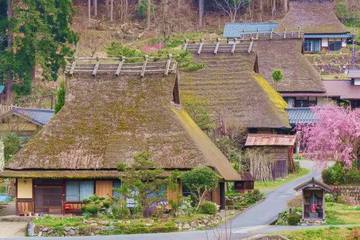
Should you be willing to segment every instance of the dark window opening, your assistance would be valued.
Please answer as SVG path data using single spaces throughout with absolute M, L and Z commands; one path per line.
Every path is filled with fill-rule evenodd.
M 299 97 L 295 99 L 295 107 L 309 107 L 316 106 L 317 104 L 317 98 L 315 97 Z
M 341 50 L 342 46 L 342 42 L 341 40 L 339 41 L 329 41 L 329 50 L 332 51 L 337 51 Z
M 304 42 L 304 51 L 307 52 L 320 52 L 321 48 L 321 39 L 306 39 Z

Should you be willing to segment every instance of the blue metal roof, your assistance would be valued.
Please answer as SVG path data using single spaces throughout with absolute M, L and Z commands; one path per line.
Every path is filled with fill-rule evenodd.
M 314 123 L 316 120 L 315 113 L 308 107 L 298 107 L 296 108 L 289 108 L 287 109 L 289 120 L 290 125 L 294 125 L 302 123 Z
M 40 109 L 24 108 L 16 107 L 11 110 L 15 113 L 15 114 L 23 116 L 27 118 L 36 124 L 40 125 L 44 125 L 47 124 L 54 115 L 54 111 L 51 109 Z
M 344 33 L 342 34 L 305 34 L 304 37 L 305 39 L 309 39 L 326 38 L 353 38 L 353 35 L 352 34 Z
M 232 38 L 241 37 L 241 34 L 248 33 L 256 33 L 258 32 L 263 33 L 270 32 L 274 30 L 278 27 L 278 23 L 272 22 L 256 22 L 252 23 L 226 23 L 224 28 L 224 32 L 223 36 L 227 38 Z

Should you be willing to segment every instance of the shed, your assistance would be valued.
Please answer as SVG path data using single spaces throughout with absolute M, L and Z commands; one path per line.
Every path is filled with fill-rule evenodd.
M 267 134 L 248 134 L 245 145 L 249 149 L 259 150 L 261 154 L 265 154 L 265 158 L 267 159 L 270 164 L 272 179 L 282 178 L 287 176 L 289 172 L 294 171 L 295 166 L 294 165 L 293 155 L 294 147 L 296 140 L 296 135 Z M 263 179 L 262 173 L 258 172 L 256 168 L 251 165 L 256 164 L 250 159 L 250 171 L 255 179 Z M 264 163 L 255 163 L 258 164 L 266 164 Z
M 13 106 L 9 106 L 7 111 L 0 115 L 0 135 L 4 135 L 10 132 L 14 132 L 21 136 L 27 137 L 32 135 L 35 133 L 50 121 L 50 120 L 54 115 L 54 110 L 50 109 L 30 108 L 26 108 Z
M 295 188 L 296 191 L 302 191 L 303 201 L 303 221 L 310 222 L 325 221 L 325 193 L 333 192 L 332 191 L 331 187 L 327 185 L 312 178 L 312 179 L 300 185 Z

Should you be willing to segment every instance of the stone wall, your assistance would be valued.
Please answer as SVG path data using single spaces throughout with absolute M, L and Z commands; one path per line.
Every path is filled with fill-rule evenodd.
M 339 196 L 349 204 L 354 205 L 360 205 L 360 185 L 358 186 L 333 186 L 333 191 L 336 196 Z

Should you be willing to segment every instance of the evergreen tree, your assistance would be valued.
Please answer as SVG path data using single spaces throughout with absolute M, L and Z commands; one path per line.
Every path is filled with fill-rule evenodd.
M 4 26 L 0 25 L 0 33 L 4 31 L 4 27 L 8 26 L 8 32 L 11 32 L 13 44 L 0 57 L 0 74 L 9 81 L 16 79 L 13 88 L 18 94 L 29 94 L 31 90 L 31 86 L 35 65 L 37 64 L 42 68 L 43 76 L 46 80 L 57 80 L 58 73 L 59 69 L 65 65 L 65 58 L 72 56 L 73 52 L 71 48 L 71 44 L 75 44 L 77 40 L 77 36 L 71 29 L 70 25 L 73 11 L 71 0 L 19 0 L 13 8 L 14 15 L 8 19 L 9 25 Z

